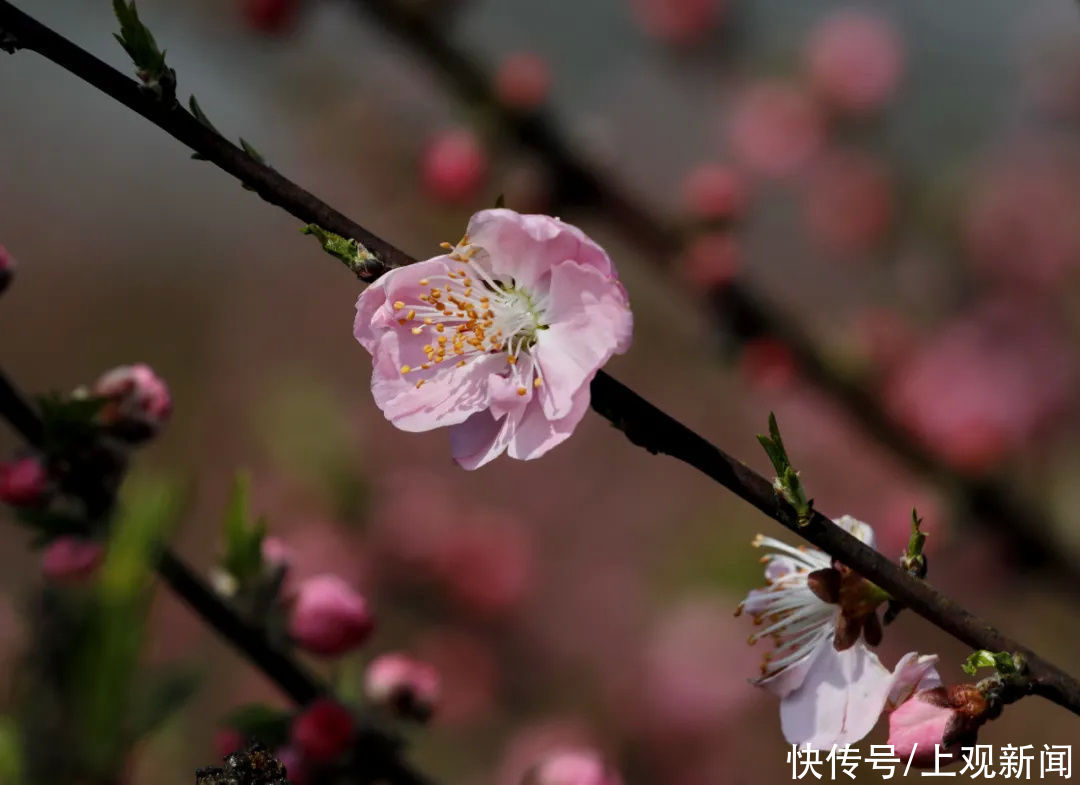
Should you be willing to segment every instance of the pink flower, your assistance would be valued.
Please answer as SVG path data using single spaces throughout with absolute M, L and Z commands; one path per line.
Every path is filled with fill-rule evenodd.
M 509 56 L 502 61 L 496 74 L 496 92 L 500 101 L 506 106 L 523 111 L 536 110 L 547 98 L 551 80 L 550 71 L 547 62 L 538 55 L 527 52 L 521 52 Z
M 242 5 L 243 16 L 248 25 L 254 30 L 265 33 L 280 34 L 288 31 L 294 26 L 301 4 L 300 0 L 243 0 Z
M 1042 289 L 1055 286 L 1071 271 L 1080 265 L 1080 236 L 1075 229 L 1074 218 L 1080 209 L 1076 176 L 1070 176 L 1068 163 L 1045 153 L 1024 151 L 1002 161 L 996 160 L 975 178 L 975 186 L 964 208 L 962 231 L 966 250 L 980 272 L 992 280 L 1009 285 L 1019 284 Z
M 823 599 L 823 588 L 813 580 L 826 571 L 836 573 L 829 555 L 812 548 L 794 548 L 774 539 L 759 536 L 754 545 L 774 549 L 765 558 L 768 587 L 751 591 L 739 610 L 749 612 L 762 627 L 750 637 L 751 644 L 763 638 L 775 641 L 775 648 L 766 655 L 757 684 L 781 697 L 781 726 L 789 743 L 823 748 L 857 742 L 872 730 L 882 712 L 899 704 L 916 690 L 940 685 L 934 665 L 937 655 L 919 656 L 913 652 L 904 656 L 891 673 L 864 642 L 871 630 L 881 631 L 876 616 L 860 618 L 861 625 L 852 626 L 850 612 L 833 598 Z M 873 545 L 873 529 L 848 515 L 835 522 L 868 544 Z
M 313 702 L 301 711 L 293 720 L 290 736 L 291 745 L 299 751 L 305 760 L 315 763 L 329 763 L 341 756 L 351 745 L 355 731 L 355 723 L 349 711 L 337 701 L 324 698 Z
M 716 25 L 726 4 L 723 0 L 632 0 L 634 15 L 641 28 L 649 35 L 664 42 L 676 45 L 691 45 L 701 42 Z
M 890 716 L 888 744 L 894 747 L 896 755 L 920 768 L 935 766 L 937 747 L 947 754 L 958 755 L 961 747 L 974 745 L 978 728 L 984 719 L 987 708 L 985 698 L 975 685 L 957 685 L 947 688 L 942 686 L 921 690 L 894 710 Z
M 429 195 L 436 201 L 454 204 L 469 202 L 476 198 L 485 181 L 488 168 L 487 156 L 475 134 L 465 128 L 440 133 L 430 141 L 423 154 L 421 169 L 423 183 Z
M 684 208 L 696 218 L 707 220 L 734 218 L 741 217 L 745 210 L 749 197 L 747 184 L 742 176 L 733 167 L 717 164 L 699 166 L 688 174 L 682 185 Z
M 824 139 L 824 118 L 809 96 L 797 87 L 781 81 L 764 81 L 752 85 L 741 95 L 733 108 L 728 127 L 728 140 L 733 154 L 750 169 L 763 176 L 781 178 L 793 175 L 817 153 Z
M 329 656 L 339 656 L 356 648 L 366 641 L 373 629 L 374 621 L 366 601 L 344 581 L 335 575 L 320 575 L 308 579 L 299 585 L 291 612 L 289 632 L 298 645 L 314 653 Z
M 526 778 L 527 785 L 622 785 L 622 780 L 618 773 L 611 768 L 598 753 L 590 749 L 569 749 L 553 753 L 535 767 Z
M 698 235 L 688 246 L 681 260 L 683 276 L 691 283 L 698 286 L 713 288 L 724 286 L 734 279 L 740 266 L 742 253 L 739 244 L 731 231 L 713 231 Z
M 536 459 L 569 437 L 589 406 L 589 382 L 613 354 L 625 352 L 631 342 L 632 318 L 627 298 L 608 255 L 579 229 L 544 215 L 521 215 L 503 208 L 474 214 L 464 239 L 447 254 L 387 272 L 358 298 L 354 336 L 373 356 L 372 393 L 384 416 L 404 431 L 424 431 L 451 425 L 452 455 L 463 468 L 476 469 L 503 453 L 522 460 Z
M 0 462 L 0 501 L 15 507 L 30 507 L 40 503 L 47 497 L 49 486 L 49 476 L 43 463 L 36 457 L 29 456 Z
M 784 342 L 768 336 L 764 336 L 744 342 L 738 362 L 740 373 L 751 387 L 758 390 L 776 391 L 787 387 L 796 379 L 797 369 L 792 351 Z
M 808 40 L 805 57 L 810 79 L 818 93 L 836 109 L 849 114 L 865 114 L 881 107 L 895 92 L 904 68 L 904 53 L 900 39 L 893 25 L 877 15 L 863 10 L 845 9 L 830 16 L 815 28 Z
M 846 151 L 829 154 L 816 168 L 809 179 L 803 205 L 804 219 L 811 237 L 829 252 L 849 257 L 867 253 L 877 247 L 887 235 L 892 225 L 894 206 L 891 178 L 882 161 L 864 153 Z
M 386 707 L 405 717 L 425 721 L 432 715 L 438 702 L 440 693 L 440 681 L 438 672 L 432 666 L 401 653 L 388 653 L 378 657 L 369 664 L 365 674 L 364 688 L 367 698 L 375 705 Z
M 104 550 L 100 543 L 73 536 L 62 536 L 52 541 L 42 552 L 41 563 L 43 574 L 51 580 L 59 582 L 79 582 L 91 577 L 104 558 Z
M 99 414 L 100 421 L 119 437 L 132 442 L 144 441 L 154 435 L 169 418 L 172 408 L 170 393 L 164 381 L 146 364 L 116 367 L 102 376 L 94 383 L 93 394 L 107 400 Z
M 1027 308 L 1013 297 L 1009 300 L 991 301 L 936 331 L 932 340 L 895 368 L 884 386 L 888 410 L 914 434 L 958 468 L 973 472 L 985 471 L 1000 462 L 1009 452 L 1025 446 L 1063 410 L 1075 390 L 1077 369 L 1063 328 L 1033 306 Z

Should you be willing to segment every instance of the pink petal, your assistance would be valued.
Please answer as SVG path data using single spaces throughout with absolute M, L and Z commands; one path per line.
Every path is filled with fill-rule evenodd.
M 450 268 L 450 260 L 444 255 L 402 267 L 389 270 L 374 282 L 359 296 L 356 306 L 357 312 L 354 323 L 354 336 L 370 353 L 375 354 L 378 340 L 385 329 L 395 326 L 395 320 L 401 317 L 401 313 L 394 310 L 392 304 L 397 300 L 413 303 L 426 291 L 426 287 L 421 287 L 418 282 L 422 279 L 443 273 Z
M 909 652 L 900 659 L 894 669 L 894 678 L 886 708 L 891 711 L 907 700 L 916 692 L 935 688 L 942 685 L 942 681 L 935 667 L 938 660 L 938 655 L 919 655 L 915 652 Z
M 497 369 L 498 373 L 494 373 L 489 376 L 488 383 L 491 405 L 491 413 L 496 420 L 507 414 L 521 415 L 533 397 L 534 361 L 530 354 L 522 354 L 515 365 L 509 367 L 504 357 L 500 356 L 501 362 Z M 524 396 L 518 392 L 523 387 L 525 391 Z M 511 372 L 504 375 L 508 366 Z
M 512 416 L 508 415 L 497 421 L 488 410 L 476 412 L 464 422 L 452 427 L 450 432 L 452 456 L 459 465 L 468 470 L 475 470 L 497 457 L 505 451 L 513 432 L 511 424 Z
M 443 363 L 439 368 L 423 375 L 402 375 L 400 371 L 401 362 L 398 350 L 385 346 L 398 340 L 398 333 L 386 333 L 381 341 L 372 381 L 372 393 L 376 403 L 387 419 L 402 430 L 417 432 L 460 423 L 488 406 L 487 384 L 490 373 L 501 365 L 500 359 L 492 354 L 473 357 L 460 367 L 455 364 Z M 416 384 L 420 378 L 425 378 L 424 384 L 417 389 Z
M 567 262 L 552 270 L 549 307 L 544 316 L 550 325 L 548 329 L 539 331 L 534 351 L 543 381 L 540 397 L 548 418 L 557 419 L 567 415 L 578 391 L 613 354 L 623 352 L 629 347 L 632 331 L 632 316 L 622 287 L 593 268 Z
M 831 636 L 824 635 L 817 646 L 801 659 L 795 661 L 774 675 L 754 681 L 755 685 L 766 689 L 783 699 L 802 686 L 812 666 L 819 657 L 832 648 Z
M 613 266 L 607 254 L 578 228 L 546 215 L 523 215 L 507 209 L 491 209 L 478 212 L 471 218 L 467 231 L 469 242 L 482 248 L 486 254 L 477 254 L 476 259 L 487 260 L 488 269 L 498 278 L 500 274 L 513 277 L 519 286 L 532 287 L 555 265 L 567 260 L 572 260 L 595 268 L 605 275 L 614 275 Z
M 884 707 L 894 680 L 892 675 L 861 641 L 847 650 L 838 652 L 831 646 L 821 648 L 810 667 L 800 688 L 788 694 L 781 702 L 781 720 L 784 736 L 790 743 L 828 749 L 834 744 L 841 745 L 854 743 L 863 738 L 875 725 Z
M 531 405 L 513 429 L 512 438 L 508 447 L 510 457 L 523 460 L 531 460 L 539 457 L 568 438 L 584 416 L 590 401 L 590 391 L 587 382 L 576 393 L 569 411 L 564 417 L 551 421 L 537 402 Z

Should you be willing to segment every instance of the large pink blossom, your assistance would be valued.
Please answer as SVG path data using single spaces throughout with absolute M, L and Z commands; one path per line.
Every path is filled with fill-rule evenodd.
M 376 403 L 391 422 L 405 431 L 424 431 L 450 425 L 453 457 L 464 467 L 473 470 L 505 452 L 517 459 L 535 459 L 569 437 L 589 405 L 589 382 L 613 354 L 626 351 L 631 341 L 632 319 L 627 297 L 608 255 L 579 229 L 548 216 L 519 214 L 507 209 L 492 209 L 474 214 L 464 239 L 444 255 L 387 272 L 358 298 L 354 335 L 373 356 L 372 390 Z
M 794 744 L 821 748 L 856 743 L 871 731 L 882 713 L 899 705 L 918 689 L 928 689 L 941 684 L 934 666 L 937 656 L 907 653 L 890 672 L 870 649 L 861 632 L 852 645 L 841 645 L 837 637 L 842 607 L 823 599 L 807 580 L 812 573 L 832 568 L 832 559 L 823 552 L 807 547 L 795 548 L 771 538 L 759 537 L 754 544 L 773 549 L 765 558 L 768 587 L 751 591 L 741 607 L 763 626 L 751 636 L 751 643 L 767 637 L 775 642 L 775 648 L 766 655 L 757 684 L 781 697 L 781 724 L 785 739 Z M 873 545 L 873 530 L 866 524 L 846 515 L 835 522 L 868 544 Z

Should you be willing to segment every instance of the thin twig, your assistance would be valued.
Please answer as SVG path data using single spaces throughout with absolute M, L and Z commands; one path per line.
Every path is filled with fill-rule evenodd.
M 654 453 L 668 454 L 703 472 L 770 517 L 883 588 L 895 598 L 939 628 L 974 648 L 1021 652 L 1027 659 L 1034 692 L 1080 715 L 1080 683 L 1015 640 L 1008 638 L 925 582 L 914 577 L 818 513 L 813 513 L 805 525 L 800 526 L 796 512 L 773 491 L 770 481 L 715 446 L 602 371 L 592 381 L 592 408 L 625 433 L 632 442 Z M 14 29 L 22 48 L 37 51 L 80 77 L 79 65 L 91 60 L 97 69 L 113 70 L 12 7 L 6 0 L 0 0 L 0 28 Z M 401 263 L 412 263 L 413 258 L 364 230 L 364 236 L 376 239 L 380 250 Z M 218 163 L 222 143 L 190 147 L 213 163 Z M 136 109 L 141 114 L 166 129 L 169 118 Z M 105 81 L 106 85 L 126 80 L 117 71 Z M 122 93 L 129 99 L 142 93 L 133 94 L 125 87 Z M 72 52 L 80 54 L 72 63 Z M 282 203 L 274 198 L 267 199 L 276 204 Z M 323 204 L 322 209 L 337 213 Z
M 733 282 L 708 294 L 708 304 L 718 323 L 742 343 L 763 336 L 774 337 L 787 346 L 804 376 L 843 407 L 870 438 L 890 449 L 916 471 L 959 498 L 969 519 L 988 528 L 1011 544 L 1010 555 L 1017 565 L 1046 568 L 1080 590 L 1080 574 L 1068 549 L 1059 541 L 1053 519 L 1037 500 L 1022 497 L 999 477 L 964 474 L 925 447 L 883 410 L 878 399 L 862 381 L 837 371 L 810 340 L 808 333 L 790 318 L 767 304 L 745 284 Z M 682 249 L 678 233 L 584 158 L 563 138 L 555 122 L 543 111 L 521 112 L 500 103 L 490 78 L 471 55 L 456 45 L 423 5 L 395 0 L 350 0 L 426 61 L 434 74 L 467 103 L 483 108 L 483 118 L 494 118 L 502 135 L 538 155 L 550 169 L 555 188 L 553 200 L 557 213 L 576 206 L 594 207 L 610 217 L 614 226 L 629 236 L 644 252 L 643 256 L 667 271 Z

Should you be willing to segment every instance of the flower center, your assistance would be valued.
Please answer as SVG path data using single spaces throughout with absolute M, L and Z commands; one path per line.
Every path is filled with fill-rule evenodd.
M 444 243 L 454 264 L 445 272 L 418 281 L 423 290 L 415 302 L 395 301 L 392 308 L 399 313 L 398 324 L 410 328 L 412 335 L 430 334 L 431 340 L 422 347 L 427 360 L 418 367 L 402 365 L 402 375 L 429 370 L 449 360 L 461 367 L 480 356 L 505 352 L 509 372 L 514 376 L 520 354 L 528 352 L 536 344 L 539 330 L 548 329 L 543 319 L 547 303 L 516 284 L 514 280 L 504 281 L 497 279 L 472 259 L 477 249 L 466 237 L 456 246 Z M 537 371 L 535 378 L 522 380 L 540 388 L 542 381 Z M 520 385 L 518 395 L 526 395 L 527 389 Z M 426 379 L 421 378 L 415 386 L 420 387 Z

